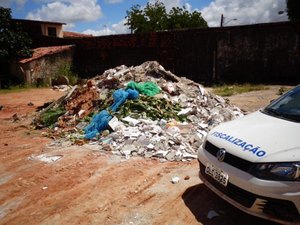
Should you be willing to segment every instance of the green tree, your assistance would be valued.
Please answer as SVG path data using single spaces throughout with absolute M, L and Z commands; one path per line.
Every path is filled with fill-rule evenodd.
M 200 12 L 195 11 L 190 13 L 186 8 L 173 7 L 168 14 L 163 3 L 156 1 L 154 4 L 147 3 L 146 7 L 142 10 L 140 5 L 134 5 L 127 11 L 126 21 L 125 25 L 128 25 L 132 32 L 135 33 L 151 32 L 169 30 L 184 28 L 204 28 L 208 27 L 206 21 L 202 17 Z
M 26 33 L 23 32 L 18 24 L 16 24 L 12 22 L 11 13 L 11 9 L 2 7 L 0 7 L 0 62 L 6 62 L 12 59 L 17 59 L 29 57 L 33 54 L 32 53 L 30 49 L 31 40 Z
M 168 16 L 168 29 L 172 29 L 189 28 L 197 28 L 195 27 L 202 28 L 206 28 L 208 27 L 207 23 L 202 17 L 200 12 L 194 11 L 191 14 L 184 6 L 183 8 L 177 7 L 173 7 Z
M 140 5 L 135 5 L 131 7 L 131 10 L 126 12 L 127 16 L 126 17 L 127 21 L 124 25 L 128 25 L 132 32 L 136 33 L 151 32 L 162 30 L 166 29 L 167 19 L 167 15 L 166 10 L 164 4 L 159 2 L 155 2 L 154 4 L 147 3 L 146 7 L 142 10 Z
M 298 0 L 288 0 L 286 1 L 287 3 L 287 11 L 288 17 L 290 21 L 299 21 L 300 19 L 300 1 Z

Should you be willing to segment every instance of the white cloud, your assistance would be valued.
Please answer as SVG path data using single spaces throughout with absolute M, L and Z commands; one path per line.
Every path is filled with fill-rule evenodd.
M 16 0 L 16 3 L 18 7 L 23 7 L 25 5 L 26 1 L 27 0 Z
M 131 33 L 130 32 L 130 30 L 127 25 L 126 27 L 124 24 L 126 21 L 125 19 L 123 20 L 118 23 L 114 24 L 111 26 L 112 28 L 116 33 L 117 34 Z
M 32 12 L 29 12 L 26 18 L 36 20 L 45 20 L 56 21 L 61 22 L 72 23 L 80 21 L 94 21 L 101 17 L 102 13 L 100 5 L 98 4 L 96 0 L 63 0 L 59 1 L 52 1 L 46 4 L 42 5 L 42 7 Z
M 4 7 L 5 8 L 6 8 L 10 7 L 13 1 L 9 0 L 8 1 L 2 0 L 0 2 L 0 6 Z
M 186 9 L 190 12 L 192 11 L 192 5 L 188 3 L 187 3 L 184 5 Z
M 288 19 L 286 14 L 284 15 L 279 15 L 278 12 L 286 9 L 286 0 L 257 0 L 253 1 L 237 0 L 215 0 L 206 7 L 201 10 L 203 18 L 207 21 L 210 27 L 216 27 L 220 26 L 220 22 L 221 14 L 225 15 L 224 16 L 224 25 L 236 25 L 249 24 L 270 22 L 285 21 Z
M 102 36 L 115 34 L 115 32 L 109 28 L 107 27 L 104 28 L 100 30 L 98 30 L 88 29 L 82 32 L 84 34 L 90 34 L 94 36 Z
M 82 33 L 87 34 L 92 34 L 94 36 L 101 36 L 108 35 L 123 34 L 130 33 L 130 31 L 128 27 L 124 25 L 125 21 L 126 20 L 123 20 L 118 23 L 114 24 L 113 24 L 110 26 L 104 26 L 103 29 L 97 30 L 88 29 L 82 32 Z
M 71 29 L 75 27 L 75 24 L 73 23 L 68 23 L 65 25 L 63 25 L 63 30 L 73 30 Z
M 22 8 L 26 2 L 28 0 L 0 0 L 0 6 L 7 8 L 12 6 L 14 3 L 17 7 L 18 8 Z
M 123 0 L 105 0 L 106 3 L 110 4 L 114 4 L 123 2 Z

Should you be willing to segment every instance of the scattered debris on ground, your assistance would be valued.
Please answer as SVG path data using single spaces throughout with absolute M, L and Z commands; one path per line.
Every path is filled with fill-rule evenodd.
M 149 61 L 135 67 L 127 67 L 123 65 L 106 71 L 100 75 L 88 80 L 85 84 L 73 86 L 65 96 L 50 104 L 40 111 L 34 121 L 36 128 L 50 127 L 47 136 L 58 138 L 80 145 L 95 145 L 98 150 L 109 151 L 115 154 L 129 158 L 133 156 L 141 156 L 147 158 L 158 158 L 162 161 L 187 161 L 197 158 L 197 150 L 204 140 L 205 136 L 210 129 L 222 122 L 231 120 L 243 115 L 240 109 L 234 106 L 229 101 L 207 91 L 201 85 L 183 77 L 178 77 L 165 69 L 155 61 Z
M 27 158 L 30 160 L 38 160 L 44 162 L 50 163 L 55 162 L 62 158 L 64 156 L 60 155 L 50 155 L 43 154 L 36 156 L 31 156 Z
M 52 89 L 55 90 L 59 91 L 64 92 L 69 90 L 71 86 L 67 85 L 53 85 Z

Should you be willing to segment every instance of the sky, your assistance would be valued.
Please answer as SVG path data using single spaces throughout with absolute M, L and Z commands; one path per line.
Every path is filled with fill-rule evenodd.
M 153 3 L 156 0 L 63 0 L 0 0 L 0 6 L 7 8 L 11 8 L 13 18 L 19 19 L 42 20 L 66 23 L 64 30 L 87 34 L 91 34 L 95 36 L 109 35 L 129 33 L 129 29 L 124 25 L 125 21 L 126 13 L 132 6 L 138 4 L 143 7 L 149 2 Z M 272 22 L 287 21 L 288 19 L 285 11 L 286 7 L 286 0 L 159 0 L 165 4 L 167 10 L 177 6 L 181 7 L 185 6 L 190 12 L 199 11 L 210 27 L 216 27 L 220 26 L 220 20 L 222 13 L 224 17 L 224 26 L 230 26 Z M 277 13 L 281 11 L 285 13 Z

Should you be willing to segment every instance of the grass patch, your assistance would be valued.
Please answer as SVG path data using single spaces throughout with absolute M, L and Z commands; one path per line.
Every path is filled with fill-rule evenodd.
M 9 86 L 9 87 L 4 89 L 0 89 L 0 94 L 12 93 L 26 91 L 31 89 L 44 88 L 46 87 L 36 87 L 36 85 L 22 84 L 18 85 Z
M 262 90 L 266 90 L 269 89 L 269 88 L 263 85 L 247 84 L 235 84 L 231 85 L 213 86 L 213 93 L 224 97 L 247 92 Z

